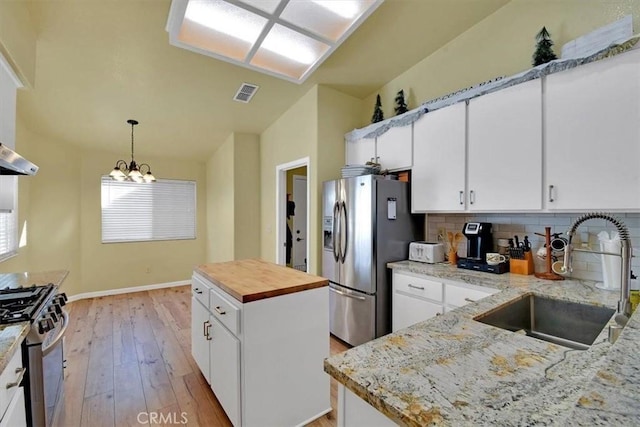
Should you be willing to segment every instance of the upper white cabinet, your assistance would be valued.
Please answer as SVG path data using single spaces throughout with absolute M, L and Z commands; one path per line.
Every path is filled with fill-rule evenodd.
M 399 127 L 393 127 L 383 134 L 376 138 L 364 138 L 350 142 L 346 142 L 346 164 L 352 165 L 359 164 L 364 164 L 368 161 L 374 161 L 381 164 L 382 169 L 395 170 L 411 169 L 413 159 L 412 152 L 413 138 L 411 125 Z
M 412 125 L 399 127 L 393 127 L 376 139 L 376 154 L 377 162 L 381 164 L 382 169 L 396 170 L 412 168 Z
M 493 211 L 542 210 L 542 98 L 541 79 L 536 79 L 473 99 L 468 104 L 468 198 L 470 210 Z M 449 159 L 440 159 L 446 163 Z
M 350 165 L 363 165 L 369 161 L 375 161 L 376 154 L 375 151 L 376 138 L 363 138 L 350 142 L 346 142 L 346 159 L 345 164 Z
M 591 63 L 569 70 L 548 76 L 545 95 L 546 105 L 546 183 L 544 199 L 548 210 L 640 209 L 640 52 L 632 51 L 607 59 Z
M 412 212 L 439 211 L 464 211 L 466 207 L 466 191 L 465 187 L 466 167 L 465 161 L 466 139 L 466 103 L 460 103 L 425 114 L 414 124 L 413 164 L 412 175 Z

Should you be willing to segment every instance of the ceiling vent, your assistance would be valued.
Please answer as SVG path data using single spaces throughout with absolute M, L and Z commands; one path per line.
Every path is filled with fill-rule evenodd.
M 247 83 L 243 83 L 236 93 L 233 99 L 240 102 L 247 103 L 251 100 L 257 90 L 258 90 L 259 86 L 253 84 Z

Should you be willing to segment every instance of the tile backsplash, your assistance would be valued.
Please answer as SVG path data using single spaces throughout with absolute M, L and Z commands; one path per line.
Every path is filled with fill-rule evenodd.
M 532 243 L 532 247 L 535 263 L 535 271 L 546 271 L 545 261 L 535 256 L 537 250 L 545 244 L 545 238 L 533 233 L 545 234 L 545 226 L 551 226 L 551 233 L 561 233 L 565 235 L 570 226 L 582 213 L 530 214 L 478 214 L 462 213 L 460 214 L 427 214 L 426 219 L 426 241 L 438 241 L 438 230 L 443 229 L 447 231 L 462 232 L 465 222 L 492 222 L 494 248 L 497 252 L 497 239 L 508 238 L 518 235 L 521 241 L 526 234 Z M 573 241 L 574 247 L 587 246 L 593 250 L 600 250 L 600 245 L 597 234 L 604 230 L 613 235 L 617 229 L 611 224 L 601 219 L 592 219 L 581 224 L 577 231 Z M 572 261 L 573 269 L 571 277 L 599 281 L 603 280 L 602 255 L 574 252 Z M 622 220 L 629 230 L 633 248 L 640 248 L 640 213 L 615 213 L 614 216 Z M 632 258 L 632 269 L 635 274 L 640 274 L 640 258 Z M 466 237 L 458 247 L 458 255 L 465 258 L 466 253 Z M 638 254 L 639 249 L 633 251 Z M 585 237 L 589 242 L 584 242 Z

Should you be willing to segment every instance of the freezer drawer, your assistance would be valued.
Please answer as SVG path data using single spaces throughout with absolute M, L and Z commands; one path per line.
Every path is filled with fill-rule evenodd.
M 330 332 L 335 336 L 349 344 L 355 346 L 368 342 L 375 338 L 375 318 L 376 300 L 375 296 L 362 293 L 355 291 L 330 283 Z

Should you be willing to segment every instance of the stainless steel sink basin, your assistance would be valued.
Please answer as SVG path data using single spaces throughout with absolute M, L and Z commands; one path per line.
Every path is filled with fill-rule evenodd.
M 616 310 L 604 307 L 577 303 L 528 294 L 521 298 L 517 299 L 495 309 L 477 316 L 474 320 L 497 327 L 515 332 L 523 333 L 529 336 L 570 348 L 583 350 L 588 349 L 612 317 Z

